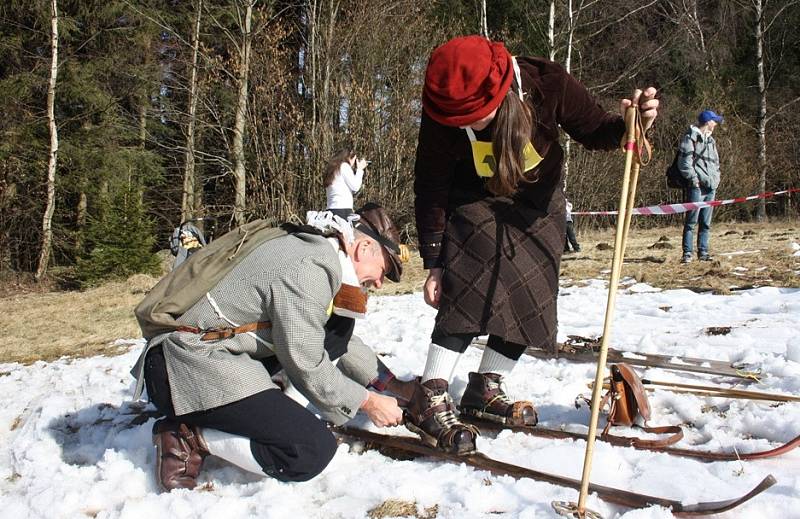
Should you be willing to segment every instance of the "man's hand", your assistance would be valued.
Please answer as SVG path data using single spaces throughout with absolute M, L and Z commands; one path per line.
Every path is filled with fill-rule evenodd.
M 426 303 L 434 308 L 438 308 L 438 306 L 441 294 L 441 288 L 442 268 L 431 268 L 428 276 L 425 282 L 423 291 L 424 295 L 424 299 Z
M 361 406 L 361 410 L 363 410 L 374 424 L 379 427 L 393 426 L 402 424 L 403 414 L 395 398 L 368 391 L 368 397 Z
M 636 89 L 631 99 L 622 99 L 620 105 L 620 110 L 623 117 L 625 117 L 625 113 L 628 107 L 638 105 L 641 113 L 643 125 L 645 130 L 650 128 L 658 114 L 657 110 L 659 105 L 659 100 L 655 98 L 657 91 L 654 87 L 649 87 L 643 91 Z

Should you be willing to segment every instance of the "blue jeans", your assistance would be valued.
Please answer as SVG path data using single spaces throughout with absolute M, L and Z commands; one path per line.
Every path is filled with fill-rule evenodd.
M 684 226 L 682 247 L 684 256 L 693 254 L 693 235 L 695 227 L 699 220 L 698 245 L 698 255 L 701 257 L 708 254 L 708 244 L 713 210 L 712 206 L 699 209 L 687 212 Z M 686 190 L 686 202 L 714 201 L 715 197 L 715 190 L 703 187 L 693 187 Z

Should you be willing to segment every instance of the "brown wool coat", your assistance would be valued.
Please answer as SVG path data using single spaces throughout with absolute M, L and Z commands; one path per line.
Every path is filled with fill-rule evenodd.
M 618 146 L 624 133 L 624 123 L 620 115 L 606 112 L 580 83 L 557 64 L 545 59 L 518 57 L 525 99 L 534 107 L 534 126 L 530 140 L 544 160 L 528 174 L 537 182 L 523 184 L 513 197 L 495 197 L 485 189 L 485 180 L 477 176 L 473 163 L 469 138 L 464 130 L 438 124 L 423 113 L 419 135 L 415 171 L 415 211 L 421 254 L 426 268 L 443 266 L 442 294 L 436 321 L 436 333 L 469 333 L 498 335 L 508 341 L 554 351 L 557 326 L 556 305 L 559 267 L 565 232 L 565 205 L 562 184 L 563 151 L 559 142 L 559 126 L 584 147 L 595 150 L 610 150 Z M 478 140 L 491 141 L 492 124 L 484 130 L 475 132 Z

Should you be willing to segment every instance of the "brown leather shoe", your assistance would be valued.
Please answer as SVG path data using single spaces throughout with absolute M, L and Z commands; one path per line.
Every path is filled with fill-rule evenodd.
M 462 414 L 479 419 L 492 421 L 514 426 L 535 426 L 538 421 L 538 415 L 532 403 L 528 401 L 511 401 L 502 388 L 502 376 L 495 373 L 481 373 L 469 372 L 469 382 L 463 395 L 458 409 Z
M 417 382 L 414 392 L 405 413 L 405 424 L 408 429 L 420 435 L 423 442 L 431 446 L 450 453 L 462 455 L 471 453 L 476 450 L 475 440 L 479 434 L 478 430 L 473 426 L 461 423 L 454 412 L 451 398 L 448 393 L 448 383 L 442 379 L 432 379 L 422 383 Z
M 196 485 L 199 473 L 204 459 L 209 453 L 207 445 L 198 428 L 169 419 L 163 419 L 156 422 L 153 427 L 153 441 L 156 447 L 156 477 L 161 488 L 166 491 L 178 488 L 194 489 Z

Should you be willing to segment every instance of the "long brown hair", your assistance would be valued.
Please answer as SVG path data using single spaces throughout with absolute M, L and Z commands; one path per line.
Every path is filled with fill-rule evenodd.
M 525 181 L 525 161 L 523 152 L 526 145 L 530 142 L 533 124 L 532 110 L 529 104 L 520 99 L 515 80 L 497 111 L 495 118 L 492 137 L 493 149 L 497 167 L 495 173 L 487 183 L 487 188 L 494 194 L 500 196 L 509 196 L 516 192 L 520 183 Z
M 344 148 L 336 153 L 328 162 L 324 171 L 323 182 L 325 188 L 329 187 L 333 182 L 337 174 L 342 163 L 347 162 L 356 156 L 353 150 L 349 148 Z

